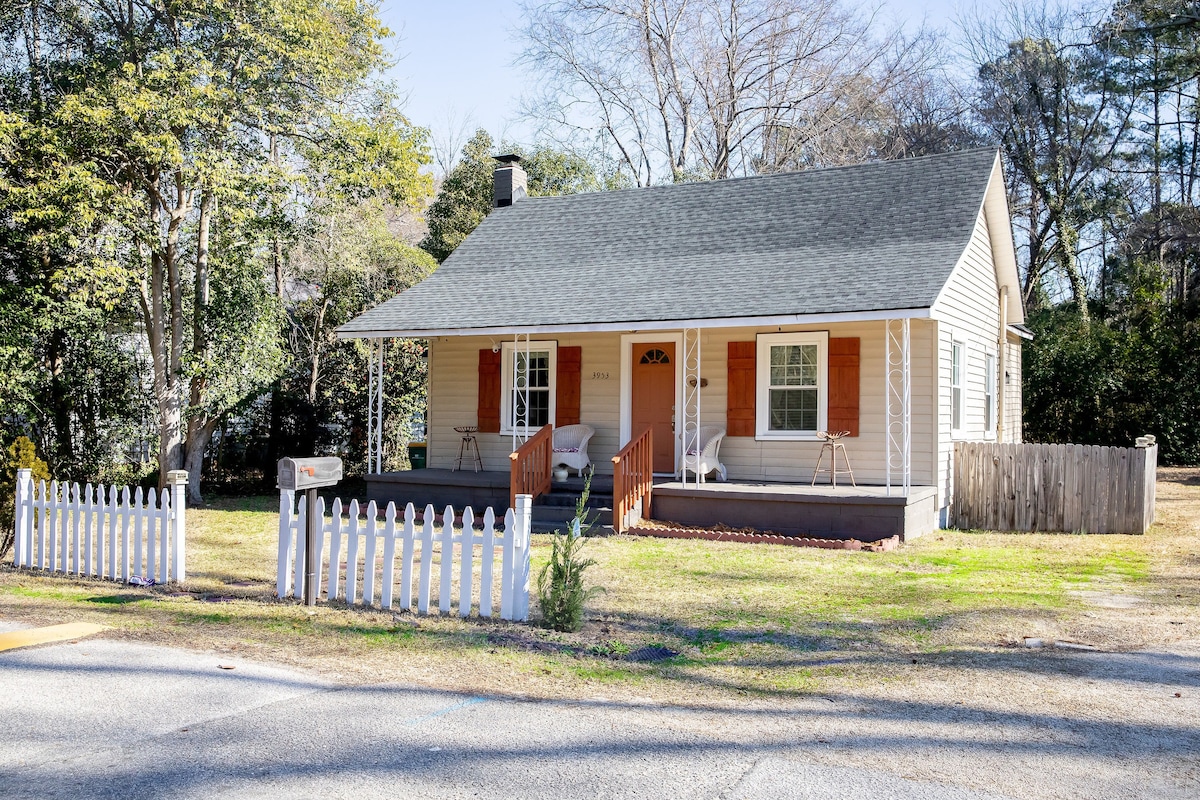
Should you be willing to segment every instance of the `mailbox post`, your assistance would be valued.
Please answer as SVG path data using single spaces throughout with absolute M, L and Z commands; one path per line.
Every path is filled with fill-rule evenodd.
M 316 605 L 318 565 L 316 561 L 318 527 L 321 523 L 316 514 L 317 489 L 335 485 L 341 480 L 343 467 L 341 459 L 332 457 L 294 459 L 285 457 L 278 462 L 278 489 L 297 491 L 306 490 L 306 516 L 305 565 L 303 594 L 305 606 Z

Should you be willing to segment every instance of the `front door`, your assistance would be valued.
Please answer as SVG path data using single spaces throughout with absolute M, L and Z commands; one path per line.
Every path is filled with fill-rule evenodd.
M 633 345 L 632 358 L 631 415 L 631 434 L 637 437 L 648 425 L 653 431 L 653 471 L 663 473 L 675 473 L 675 448 L 674 425 L 675 403 L 675 344 L 671 342 L 637 343 Z

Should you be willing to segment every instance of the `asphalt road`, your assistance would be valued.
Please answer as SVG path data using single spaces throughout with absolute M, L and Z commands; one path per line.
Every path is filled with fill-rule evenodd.
M 1069 722 L 1034 712 L 1002 716 L 952 708 L 922 720 L 912 706 L 820 697 L 781 709 L 762 703 L 733 707 L 665 707 L 635 700 L 620 702 L 596 697 L 570 702 L 476 696 L 409 686 L 343 686 L 301 673 L 216 655 L 95 638 L 0 652 L 0 798 L 242 798 L 299 796 L 329 798 L 771 798 L 979 800 L 1019 797 L 1196 797 L 1191 767 L 1168 774 L 1161 765 L 1196 756 L 1194 728 L 1140 726 L 1132 734 L 1089 719 Z M 1018 791 L 989 794 L 996 786 Z
M 756 736 L 744 741 L 723 731 L 719 711 L 669 709 L 598 701 L 568 703 L 482 697 L 399 686 L 340 687 L 296 672 L 204 654 L 98 639 L 0 652 L 0 730 L 0 796 L 7 798 L 240 798 L 302 796 L 333 798 L 460 797 L 483 798 L 927 798 L 931 800 L 979 800 L 1000 797 L 939 783 L 908 780 L 879 770 L 824 765 L 798 757 L 790 737 Z

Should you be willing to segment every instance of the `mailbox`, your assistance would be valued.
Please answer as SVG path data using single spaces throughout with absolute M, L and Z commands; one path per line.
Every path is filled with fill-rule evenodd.
M 335 457 L 319 457 L 315 458 L 283 458 L 278 463 L 278 474 L 277 483 L 279 489 L 299 491 L 335 485 L 341 480 L 343 470 L 342 459 Z

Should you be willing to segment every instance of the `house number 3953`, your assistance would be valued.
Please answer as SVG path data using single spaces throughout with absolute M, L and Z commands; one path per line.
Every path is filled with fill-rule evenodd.
M 610 372 L 600 372 L 598 371 L 591 374 L 591 380 L 597 380 L 602 381 L 610 379 Z

